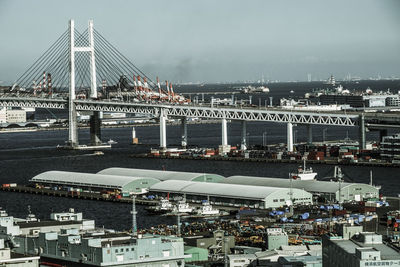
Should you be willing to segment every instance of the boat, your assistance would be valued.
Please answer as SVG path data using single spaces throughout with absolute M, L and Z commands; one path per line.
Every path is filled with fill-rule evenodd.
M 118 142 L 114 140 L 111 139 L 108 141 L 107 142 L 109 145 L 118 144 Z
M 7 217 L 8 216 L 7 212 L 0 207 L 0 217 Z
M 34 214 L 31 213 L 31 209 L 29 204 L 28 207 L 28 214 L 25 220 L 27 223 L 30 222 L 37 222 L 39 221 Z
M 146 212 L 147 211 L 154 214 L 163 214 L 171 212 L 173 209 L 174 208 L 172 203 L 167 199 L 161 199 L 158 204 L 159 205 L 153 206 L 149 206 L 151 207 L 146 208 Z
M 201 216 L 213 216 L 221 214 L 219 213 L 221 212 L 217 209 L 214 209 L 211 204 L 207 201 L 203 201 L 201 208 L 197 210 L 197 214 Z
M 180 200 L 177 205 L 173 207 L 173 213 L 187 213 L 189 214 L 193 212 L 194 210 L 194 208 L 189 205 L 185 200 Z
M 311 167 L 307 168 L 306 166 L 306 162 L 304 159 L 303 164 L 303 166 L 299 166 L 297 172 L 291 173 L 290 175 L 292 179 L 299 180 L 315 180 L 315 178 L 317 174 L 316 172 L 313 172 L 313 170 Z
M 270 91 L 268 87 L 264 86 L 255 87 L 250 85 L 248 86 L 243 87 L 239 90 L 243 93 L 269 93 Z

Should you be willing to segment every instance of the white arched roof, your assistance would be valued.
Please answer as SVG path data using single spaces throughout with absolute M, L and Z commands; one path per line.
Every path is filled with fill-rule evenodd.
M 108 168 L 98 172 L 98 174 L 114 175 L 125 176 L 149 177 L 158 179 L 162 181 L 171 180 L 179 180 L 205 182 L 219 182 L 226 178 L 222 176 L 217 174 L 203 173 L 187 172 L 173 171 L 165 171 L 144 169 L 126 168 L 119 168 L 113 167 L 115 168 Z
M 146 182 L 150 185 L 161 181 L 153 178 L 143 177 L 133 177 L 110 175 L 105 175 L 86 173 L 71 172 L 59 171 L 48 171 L 39 174 L 34 177 L 29 181 L 33 182 L 55 184 L 61 185 L 62 184 L 72 186 L 78 186 L 108 188 L 122 189 L 126 187 L 130 184 L 136 182 Z

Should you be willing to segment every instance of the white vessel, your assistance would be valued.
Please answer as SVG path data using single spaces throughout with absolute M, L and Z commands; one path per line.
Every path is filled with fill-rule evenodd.
M 35 215 L 31 213 L 30 205 L 28 205 L 28 214 L 25 220 L 27 221 L 25 222 L 38 222 L 38 220 Z
M 180 200 L 177 205 L 174 207 L 173 212 L 176 213 L 192 213 L 194 209 L 193 207 L 189 206 L 189 204 L 184 201 L 186 200 Z
M 7 217 L 8 216 L 7 212 L 0 207 L 0 217 Z
M 146 208 L 146 210 L 152 213 L 157 214 L 164 214 L 172 211 L 174 208 L 171 202 L 167 199 L 161 199 L 158 204 L 157 206 L 153 206 Z
M 269 93 L 270 91 L 270 89 L 268 87 L 264 86 L 255 87 L 250 85 L 242 88 L 241 87 L 241 91 L 244 93 Z
M 117 144 L 118 142 L 111 139 L 107 142 L 109 145 Z
M 220 213 L 221 212 L 217 209 L 214 209 L 211 204 L 207 201 L 203 202 L 202 206 L 198 211 L 198 215 L 204 216 L 208 216 L 219 215 Z
M 313 171 L 311 167 L 310 168 L 306 168 L 306 162 L 304 159 L 303 164 L 303 166 L 299 166 L 297 172 L 293 173 L 290 174 L 291 178 L 297 180 L 314 180 L 317 173 Z

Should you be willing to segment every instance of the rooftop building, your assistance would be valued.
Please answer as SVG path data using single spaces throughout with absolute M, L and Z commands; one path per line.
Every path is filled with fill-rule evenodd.
M 371 266 L 400 266 L 400 251 L 382 242 L 382 236 L 378 234 L 370 232 L 361 232 L 361 233 L 354 235 L 350 238 L 344 237 L 337 237 L 323 236 L 323 266 L 331 267 L 336 266 L 344 267 Z
M 29 221 L 12 217 L 14 216 L 4 216 L 0 217 L 0 238 L 4 238 L 7 240 L 10 236 L 25 235 L 32 235 L 37 234 L 41 232 L 58 232 L 62 229 L 69 229 L 92 230 L 95 228 L 95 224 L 94 220 L 88 220 L 82 218 L 82 213 L 76 213 L 71 208 L 70 211 L 65 213 L 52 213 L 50 216 L 51 219 L 46 221 L 34 220 Z
M 286 232 L 283 229 L 279 228 L 267 228 L 267 234 L 266 241 L 267 249 L 270 250 L 278 249 L 282 246 L 288 245 L 288 236 Z
M 26 267 L 38 267 L 39 265 L 39 261 L 40 257 L 38 256 L 26 256 L 19 254 L 11 252 L 11 249 L 5 247 L 4 239 L 0 239 L 0 266 L 19 267 L 21 266 Z
M 134 237 L 126 233 L 111 233 L 104 231 L 97 231 L 88 232 L 77 229 L 66 229 L 59 232 L 54 232 L 40 233 L 36 235 L 22 236 L 17 236 L 16 240 L 21 242 L 21 246 L 17 250 L 30 254 L 38 254 L 49 262 L 58 263 L 62 263 L 66 262 L 77 263 L 81 266 L 142 266 L 145 264 L 153 266 L 179 266 L 184 265 L 184 259 L 190 257 L 190 255 L 184 255 L 183 239 L 176 237 L 156 236 L 150 235 Z
M 145 264 L 153 266 L 183 266 L 185 258 L 192 257 L 184 254 L 183 239 L 175 236 L 158 236 L 148 235 L 135 237 L 125 232 L 115 232 L 114 230 L 96 229 L 93 220 L 84 220 L 82 214 L 70 209 L 69 212 L 51 214 L 52 221 L 26 221 L 8 216 L 0 217 L 0 238 L 4 238 L 9 250 L 22 255 L 32 255 L 39 259 L 38 255 L 48 262 L 70 266 L 141 266 Z

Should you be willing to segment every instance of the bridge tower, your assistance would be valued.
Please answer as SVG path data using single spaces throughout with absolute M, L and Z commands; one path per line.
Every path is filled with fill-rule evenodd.
M 90 98 L 95 99 L 97 98 L 96 68 L 95 59 L 95 53 L 93 29 L 93 21 L 89 20 L 88 28 L 89 42 L 89 46 L 85 47 L 75 47 L 75 37 L 74 20 L 70 20 L 69 24 L 70 54 L 69 60 L 70 68 L 70 75 L 69 98 L 69 137 L 68 142 L 71 147 L 75 147 L 79 145 L 78 137 L 77 118 L 76 108 L 74 102 L 76 98 L 75 87 L 75 52 L 90 52 L 90 77 L 91 81 L 90 94 Z M 90 119 L 90 123 L 91 145 L 97 145 L 101 144 L 100 135 L 100 117 L 98 111 L 94 111 Z
M 287 125 L 287 150 L 288 152 L 292 152 L 294 151 L 293 140 L 293 124 L 292 122 L 288 122 Z

